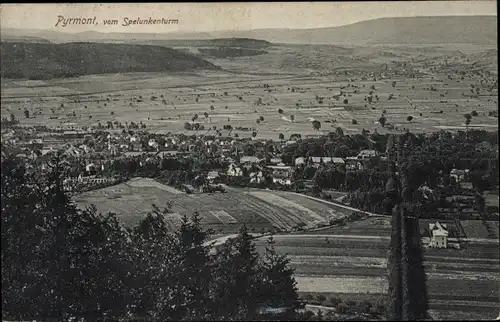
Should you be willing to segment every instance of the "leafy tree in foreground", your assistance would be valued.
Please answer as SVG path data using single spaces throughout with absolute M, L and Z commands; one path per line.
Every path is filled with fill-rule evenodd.
M 131 319 L 144 319 L 148 321 L 187 320 L 243 320 L 267 318 L 259 314 L 259 309 L 266 306 L 291 307 L 285 315 L 276 315 L 273 319 L 296 319 L 295 307 L 297 296 L 293 272 L 286 257 L 277 254 L 271 241 L 263 259 L 259 256 L 247 228 L 242 227 L 237 238 L 215 249 L 205 245 L 211 231 L 202 228 L 200 215 L 196 213 L 189 219 L 184 216 L 179 228 L 171 227 L 172 208 L 161 210 L 154 206 L 154 211 L 143 218 L 134 229 L 125 229 L 114 214 L 100 215 L 94 206 L 82 211 L 72 205 L 63 188 L 64 178 L 71 169 L 59 155 L 49 162 L 47 170 L 41 171 L 27 168 L 21 159 L 8 155 L 3 157 L 1 166 L 2 240 L 2 318 L 12 320 L 58 320 L 77 319 L 81 321 L 97 321 Z M 181 165 L 165 162 L 164 168 L 174 167 L 176 176 L 187 176 Z M 129 165 L 123 164 L 125 172 Z

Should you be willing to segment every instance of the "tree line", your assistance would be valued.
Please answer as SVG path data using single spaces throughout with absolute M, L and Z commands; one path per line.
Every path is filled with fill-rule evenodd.
M 284 308 L 283 312 L 271 319 L 299 319 L 297 289 L 288 258 L 277 253 L 271 237 L 263 255 L 259 255 L 245 226 L 241 228 L 237 237 L 215 249 L 205 245 L 212 231 L 202 228 L 200 214 L 194 213 L 191 218 L 183 217 L 179 225 L 172 225 L 170 208 L 161 210 L 157 208 L 133 228 L 125 228 L 114 214 L 99 214 L 94 206 L 81 211 L 72 204 L 62 188 L 62 181 L 67 172 L 67 164 L 62 160 L 54 159 L 47 163 L 48 169 L 44 173 L 29 171 L 22 161 L 12 156 L 5 156 L 1 163 L 2 241 L 2 319 L 74 319 L 87 321 L 136 320 L 160 321 L 171 320 L 252 320 L 269 318 L 260 310 L 267 307 Z

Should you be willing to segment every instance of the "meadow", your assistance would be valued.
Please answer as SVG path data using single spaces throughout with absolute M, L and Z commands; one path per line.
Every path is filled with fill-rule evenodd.
M 374 302 L 384 299 L 387 289 L 387 253 L 391 227 L 389 217 L 372 217 L 338 226 L 331 226 L 308 231 L 287 233 L 299 224 L 309 229 L 325 223 L 332 217 L 339 218 L 351 212 L 346 209 L 289 192 L 252 189 L 228 188 L 228 193 L 200 194 L 187 194 L 147 178 L 136 178 L 122 184 L 80 194 L 73 199 L 81 208 L 94 203 L 101 212 L 116 212 L 119 219 L 129 226 L 137 224 L 152 208 L 152 203 L 163 209 L 170 201 L 172 213 L 165 216 L 172 230 L 177 228 L 183 215 L 189 215 L 196 210 L 200 213 L 205 227 L 213 229 L 215 233 L 213 238 L 235 233 L 242 224 L 246 224 L 252 233 L 275 232 L 274 238 L 278 252 L 288 255 L 291 264 L 294 268 L 300 294 L 338 298 L 343 301 L 356 300 L 366 300 Z M 491 318 L 497 309 L 500 279 L 498 275 L 499 265 L 498 243 L 481 241 L 490 238 L 481 221 L 460 221 L 468 238 L 480 238 L 462 243 L 461 249 L 438 249 L 424 248 L 424 266 L 426 270 L 432 316 L 444 318 Z M 267 237 L 260 237 L 255 240 L 258 252 L 263 252 Z M 430 221 L 422 220 L 421 225 L 425 226 Z M 495 222 L 485 222 L 494 226 Z
M 363 129 L 380 133 L 412 131 L 416 133 L 437 131 L 441 129 L 457 130 L 467 128 L 463 114 L 477 112 L 468 127 L 491 130 L 498 129 L 496 117 L 489 116 L 488 112 L 496 110 L 498 105 L 498 90 L 480 82 L 484 80 L 491 84 L 497 76 L 466 75 L 462 78 L 457 72 L 467 70 L 460 55 L 453 55 L 453 51 L 431 49 L 423 54 L 418 49 L 370 48 L 349 48 L 321 46 L 273 46 L 267 54 L 245 57 L 213 59 L 213 63 L 224 69 L 215 71 L 171 72 L 167 73 L 134 73 L 89 75 L 72 78 L 37 81 L 7 79 L 2 81 L 2 117 L 8 117 L 11 113 L 25 124 L 43 124 L 55 126 L 69 123 L 86 126 L 109 122 L 144 122 L 152 132 L 195 134 L 184 128 L 184 124 L 191 121 L 196 113 L 199 117 L 195 122 L 203 124 L 206 133 L 215 126 L 225 135 L 251 136 L 254 129 L 258 139 L 277 139 L 279 133 L 309 135 L 325 134 L 339 127 L 349 134 L 359 133 Z M 401 67 L 383 67 L 405 59 L 419 75 L 412 77 L 401 73 Z M 384 127 L 376 122 L 383 112 L 389 125 Z M 321 122 L 321 129 L 315 130 L 312 126 L 313 119 Z M 481 87 L 480 95 L 471 92 L 471 86 Z M 223 125 L 231 125 L 234 131 L 222 130 Z M 28 120 L 24 115 L 25 109 L 31 112 Z M 490 59 L 474 54 L 476 59 Z M 375 97 L 370 104 L 367 100 L 368 96 Z M 237 127 L 250 128 L 241 132 Z M 393 74 L 392 69 L 398 69 L 399 74 Z M 371 77 L 375 73 L 382 76 Z
M 339 126 L 347 134 L 358 134 L 364 129 L 381 133 L 426 133 L 441 130 L 463 130 L 469 128 L 498 130 L 498 118 L 488 114 L 498 109 L 498 89 L 490 87 L 497 79 L 497 55 L 471 48 L 407 47 L 340 48 L 333 46 L 292 46 L 280 45 L 266 49 L 266 54 L 248 57 L 218 58 L 210 61 L 223 69 L 214 71 L 106 74 L 40 81 L 1 79 L 1 117 L 8 117 L 12 114 L 24 124 L 53 126 L 68 125 L 88 126 L 113 122 L 146 124 L 149 131 L 158 133 L 213 134 L 215 126 L 222 135 L 249 137 L 256 131 L 256 139 L 278 139 L 280 132 L 287 138 L 292 134 L 317 136 L 333 131 Z M 135 226 L 155 205 L 162 209 L 172 202 L 172 211 L 166 218 L 172 231 L 179 226 L 182 216 L 200 212 L 203 225 L 216 231 L 215 237 L 235 233 L 243 223 L 254 233 L 276 230 L 286 232 L 298 227 L 313 228 L 353 212 L 340 207 L 287 192 L 232 188 L 223 194 L 186 194 L 148 179 L 137 178 L 118 185 L 80 194 L 73 199 L 80 208 L 95 204 L 101 213 L 115 212 L 126 225 Z M 319 230 L 275 236 L 279 252 L 289 254 L 301 294 L 320 294 L 354 300 L 384 298 L 387 287 L 386 255 L 391 228 L 388 218 L 370 217 L 364 220 Z M 460 249 L 425 249 L 425 261 L 433 318 L 451 319 L 455 318 L 490 319 L 498 316 L 499 280 L 498 243 L 469 242 Z M 462 221 L 461 225 L 468 238 L 491 239 L 498 238 L 498 222 Z M 205 131 L 191 131 L 183 128 L 196 114 Z M 405 74 L 397 63 L 407 62 L 415 70 L 415 77 Z M 463 114 L 478 112 L 467 126 Z M 489 73 L 477 74 L 468 71 L 483 66 Z M 263 251 L 265 238 L 255 240 L 258 250 Z M 386 118 L 386 127 L 377 123 L 383 113 Z M 318 131 L 311 126 L 315 119 L 322 123 Z M 234 130 L 223 130 L 223 125 L 231 125 Z M 30 117 L 25 119 L 24 110 L 29 110 Z M 368 95 L 374 98 L 370 104 Z
M 312 234 L 290 236 L 274 235 L 278 252 L 288 255 L 292 265 L 295 269 L 299 292 L 303 297 L 316 298 L 320 295 L 326 299 L 323 305 L 333 305 L 328 302 L 333 298 L 344 302 L 365 300 L 376 303 L 385 299 L 388 286 L 386 257 L 389 241 L 390 228 L 382 228 L 389 223 L 389 218 L 369 218 L 365 220 L 349 224 L 341 230 L 327 229 L 317 233 L 316 237 Z M 449 319 L 472 319 L 490 319 L 498 316 L 499 278 L 498 274 L 499 264 L 498 244 L 469 243 L 460 250 L 426 248 L 424 252 L 424 266 L 427 274 L 431 314 L 434 318 Z M 261 253 L 265 244 L 265 237 L 255 241 Z M 363 235 L 357 235 L 363 232 L 358 230 L 360 226 L 375 227 L 365 230 Z M 386 238 L 373 238 L 376 236 L 383 236 Z
M 206 227 L 214 230 L 217 235 L 237 232 L 241 225 L 246 224 L 252 232 L 267 232 L 272 230 L 285 231 L 290 231 L 300 226 L 305 229 L 328 224 L 329 219 L 342 217 L 350 213 L 340 208 L 318 201 L 308 200 L 306 204 L 299 200 L 294 200 L 295 194 L 291 193 L 254 189 L 229 188 L 227 193 L 203 193 L 187 194 L 180 191 L 147 178 L 134 178 L 124 183 L 96 190 L 85 192 L 75 196 L 73 200 L 81 209 L 94 204 L 101 213 L 114 212 L 127 226 L 135 226 L 149 212 L 153 210 L 153 204 L 162 210 L 171 202 L 171 212 L 166 218 L 172 230 L 179 226 L 182 216 L 189 216 L 197 210 L 202 216 L 202 222 Z

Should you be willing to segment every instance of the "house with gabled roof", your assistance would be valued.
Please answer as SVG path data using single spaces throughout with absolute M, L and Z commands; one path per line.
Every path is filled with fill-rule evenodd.
M 207 177 L 207 181 L 208 179 L 211 183 L 212 182 L 217 178 L 219 177 L 219 173 L 216 171 L 211 171 L 209 173 L 208 171 Z
M 259 172 L 254 172 L 250 173 L 249 178 L 250 176 L 250 182 L 253 183 L 259 183 L 263 182 L 265 178 L 264 177 L 262 171 L 257 171 Z
M 431 238 L 429 246 L 431 247 L 440 248 L 447 248 L 448 246 L 448 238 L 449 232 L 446 224 L 442 224 L 438 222 L 434 223 L 430 223 L 429 226 L 430 238 Z
M 240 164 L 249 163 L 258 163 L 262 160 L 255 156 L 242 156 L 240 159 Z
M 375 150 L 363 150 L 359 152 L 357 156 L 358 159 L 366 159 L 373 158 L 379 156 L 379 153 Z
M 306 161 L 310 161 L 313 165 L 318 166 L 322 163 L 327 164 L 333 164 L 342 166 L 346 164 L 345 163 L 344 159 L 337 157 L 310 157 L 307 159 L 303 157 L 299 157 L 295 159 L 295 164 L 296 166 L 307 163 L 306 162 Z
M 227 175 L 230 176 L 242 176 L 243 174 L 243 172 L 241 168 L 232 163 L 231 163 L 227 171 Z

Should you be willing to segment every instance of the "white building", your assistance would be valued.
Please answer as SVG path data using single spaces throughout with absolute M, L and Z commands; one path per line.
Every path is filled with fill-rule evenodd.
M 345 164 L 345 162 L 342 158 L 336 157 L 309 157 L 309 159 L 314 165 L 318 165 L 321 163 L 327 164 L 330 163 L 334 164 L 343 165 Z M 306 161 L 307 160 L 303 157 L 299 157 L 295 159 L 295 166 L 300 165 L 305 163 Z
M 270 169 L 272 172 L 272 176 L 276 178 L 286 179 L 292 176 L 293 171 L 292 167 L 288 166 L 267 166 L 266 168 Z
M 346 160 L 346 169 L 349 170 L 353 171 L 358 170 L 363 170 L 364 167 L 362 163 L 357 157 L 347 157 Z
M 93 163 L 89 163 L 91 164 L 87 164 L 86 167 L 86 172 L 95 171 L 96 171 L 96 165 Z
M 250 175 L 250 182 L 253 183 L 260 183 L 264 181 L 264 177 L 262 171 L 258 171 L 260 172 L 252 172 Z
M 273 164 L 277 165 L 281 163 L 282 163 L 282 159 L 278 157 L 279 158 L 272 158 L 270 159 L 270 163 Z
M 258 158 L 254 156 L 243 156 L 240 158 L 240 162 L 241 164 L 246 163 L 259 163 L 261 160 Z
M 450 173 L 450 179 L 453 178 L 454 178 L 456 182 L 462 182 L 466 180 L 469 171 L 468 169 L 464 170 L 462 170 L 452 169 Z
M 446 224 L 442 224 L 438 222 L 434 223 L 436 224 L 431 223 L 429 224 L 429 228 L 430 236 L 431 240 L 429 245 L 430 247 L 443 248 L 447 248 L 448 246 L 448 237 L 449 233 Z
M 230 176 L 242 176 L 243 174 L 243 173 L 240 167 L 238 167 L 235 165 L 231 163 L 227 171 L 227 175 Z
M 375 150 L 361 150 L 357 156 L 358 159 L 363 159 L 361 160 L 373 158 L 378 156 L 380 154 Z
M 273 183 L 275 183 L 283 185 L 290 186 L 292 185 L 292 181 L 290 179 L 274 178 L 273 176 Z
M 33 139 L 29 141 L 29 144 L 43 144 L 43 140 L 41 139 Z

